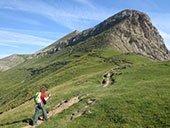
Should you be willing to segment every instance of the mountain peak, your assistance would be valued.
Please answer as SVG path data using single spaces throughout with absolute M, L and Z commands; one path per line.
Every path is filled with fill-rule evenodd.
M 127 9 L 125 10 L 124 10 L 118 13 L 111 17 L 113 19 L 118 19 L 116 20 L 120 19 L 118 20 L 123 19 L 124 19 L 128 18 L 129 20 L 133 18 L 138 19 L 136 18 L 140 18 L 144 21 L 151 22 L 151 20 L 149 16 L 145 13 L 140 11 L 135 10 L 131 10 Z
M 95 46 L 98 46 L 104 48 L 104 46 L 107 47 L 113 47 L 113 48 L 121 51 L 124 53 L 136 53 L 151 57 L 160 60 L 169 60 L 170 58 L 170 53 L 166 47 L 164 43 L 163 39 L 156 28 L 153 25 L 150 18 L 147 14 L 144 13 L 136 10 L 132 10 L 126 9 L 110 17 L 92 28 L 90 28 L 81 32 L 77 30 L 76 30 L 57 41 L 53 44 L 44 49 L 37 52 L 33 55 L 41 55 L 52 54 L 68 46 L 72 46 L 84 41 L 88 43 L 87 39 L 89 39 L 93 40 L 99 35 L 102 33 L 105 33 L 105 37 L 95 42 Z M 98 42 L 103 42 L 99 44 Z
M 137 10 L 135 10 L 126 9 L 120 12 L 113 16 L 119 15 L 126 16 L 134 16 L 139 15 L 144 16 L 148 18 L 148 20 L 150 20 L 149 16 L 145 13 Z
M 74 45 L 91 37 L 93 37 L 101 33 L 108 31 L 107 33 L 107 37 L 103 40 L 103 44 L 107 44 L 109 48 L 111 45 L 112 47 L 121 51 L 125 53 L 137 53 L 154 58 L 160 60 L 169 60 L 170 58 L 170 53 L 166 47 L 164 43 L 163 39 L 156 28 L 153 25 L 149 16 L 146 14 L 142 12 L 135 10 L 128 10 L 128 9 L 120 12 L 114 15 L 92 28 L 86 30 L 78 34 L 77 36 L 73 37 L 69 40 L 69 44 Z

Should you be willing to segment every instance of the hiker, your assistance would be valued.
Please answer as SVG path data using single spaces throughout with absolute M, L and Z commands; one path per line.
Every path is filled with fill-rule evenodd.
M 45 92 L 46 92 L 46 88 L 47 87 L 43 86 L 40 88 L 40 92 L 37 92 L 35 98 L 34 96 L 34 100 L 36 104 L 35 109 L 35 113 L 34 117 L 33 124 L 34 125 L 37 123 L 40 110 L 41 109 L 42 109 L 43 115 L 43 121 L 47 120 L 47 113 L 45 109 L 45 106 L 44 106 L 49 98 L 50 98 L 51 94 L 50 95 L 49 93 L 47 98 Z

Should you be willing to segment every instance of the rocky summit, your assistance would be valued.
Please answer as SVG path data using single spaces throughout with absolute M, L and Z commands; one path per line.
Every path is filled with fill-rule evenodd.
M 117 49 L 125 53 L 137 53 L 154 58 L 160 60 L 169 60 L 170 58 L 170 53 L 166 47 L 164 43 L 163 39 L 156 28 L 153 25 L 148 15 L 142 12 L 134 10 L 125 10 L 118 13 L 92 28 L 91 28 L 80 33 L 76 36 L 72 38 L 69 40 L 70 44 L 75 44 L 79 42 L 87 39 L 92 36 L 94 36 L 102 32 L 107 31 L 107 37 L 105 37 L 105 42 L 102 43 L 107 43 L 107 45 Z
M 131 10 L 127 10 L 123 11 L 108 19 L 111 21 L 116 19 L 120 21 L 121 23 L 117 26 L 115 30 L 111 35 L 111 40 L 114 40 L 110 42 L 115 48 L 127 53 L 128 52 L 132 52 L 139 53 L 143 55 L 149 56 L 160 60 L 169 60 L 170 58 L 170 53 L 166 47 L 163 40 L 158 31 L 153 25 L 149 17 L 149 16 L 142 12 Z
M 124 10 L 107 19 L 94 27 L 83 31 L 82 32 L 76 31 L 73 32 L 62 38 L 49 47 L 39 51 L 34 54 L 37 55 L 41 55 L 52 54 L 66 47 L 75 45 L 85 40 L 87 44 L 89 38 L 95 39 L 97 35 L 101 34 L 102 33 L 106 33 L 102 41 L 101 39 L 103 45 L 99 47 L 111 47 L 121 51 L 124 53 L 136 53 L 151 57 L 152 58 L 160 60 L 169 60 L 170 58 L 170 53 L 166 47 L 164 43 L 163 39 L 156 28 L 153 25 L 148 15 L 142 12 L 134 10 Z M 94 42 L 97 43 L 99 42 Z

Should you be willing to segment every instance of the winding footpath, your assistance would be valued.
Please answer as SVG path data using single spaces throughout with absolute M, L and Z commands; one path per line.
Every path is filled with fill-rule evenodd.
M 69 108 L 80 101 L 81 100 L 85 98 L 87 96 L 78 96 L 74 97 L 71 99 L 67 101 L 68 100 L 66 100 L 61 103 L 57 104 L 54 110 L 50 111 L 47 115 L 48 119 L 49 118 L 60 113 L 65 110 Z M 37 124 L 34 126 L 29 125 L 27 126 L 22 127 L 24 128 L 35 128 L 35 127 L 40 125 L 44 122 L 42 120 L 38 120 Z

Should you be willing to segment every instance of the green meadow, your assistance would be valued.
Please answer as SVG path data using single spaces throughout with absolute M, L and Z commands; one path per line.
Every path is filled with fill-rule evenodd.
M 170 127 L 170 84 L 170 61 L 160 62 L 141 55 L 133 54 L 124 54 L 113 49 L 104 49 L 100 48 L 96 49 L 80 50 L 73 51 L 70 55 L 70 48 L 67 48 L 67 50 L 54 54 L 28 60 L 5 72 L 0 72 L 0 85 L 1 89 L 0 96 L 0 113 L 0 127 L 5 128 L 20 128 L 29 124 L 29 122 L 33 119 L 34 113 L 34 102 L 32 98 L 42 85 L 45 85 L 48 89 L 47 93 L 51 93 L 52 95 L 46 106 L 47 112 L 54 110 L 55 106 L 64 100 L 68 100 L 79 95 L 88 95 L 87 97 L 81 100 L 81 101 L 60 113 L 51 117 L 41 125 L 37 126 L 37 128 L 85 128 L 162 128 L 166 128 Z M 105 73 L 116 67 L 121 67 L 123 66 L 126 68 L 117 69 L 114 76 L 115 82 L 104 88 L 102 84 L 103 77 Z M 71 115 L 77 111 L 84 112 L 81 116 L 70 120 Z M 87 103 L 89 99 L 95 99 L 96 103 L 85 109 L 84 107 Z

